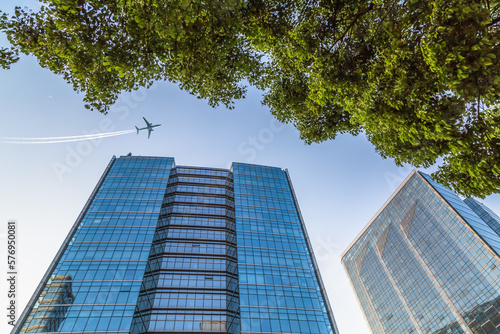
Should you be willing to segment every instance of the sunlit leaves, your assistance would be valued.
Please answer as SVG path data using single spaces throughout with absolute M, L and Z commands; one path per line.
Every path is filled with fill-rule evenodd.
M 491 25 L 498 13 L 489 10 L 486 3 L 471 1 L 389 1 L 373 2 L 370 10 L 369 4 L 357 1 L 328 3 L 318 2 L 308 12 L 309 26 L 303 28 L 303 22 L 281 38 L 279 46 L 269 46 L 267 50 L 271 54 L 276 75 L 267 77 L 268 92 L 264 101 L 279 119 L 294 123 L 307 143 L 335 138 L 337 133 L 346 132 L 356 133 L 362 128 L 379 153 L 399 164 L 408 163 L 429 168 L 441 157 L 445 158 L 438 174 L 440 181 L 462 193 L 481 196 L 500 191 L 499 156 L 500 150 L 491 129 L 500 127 L 500 120 L 490 112 L 499 99 L 500 49 L 500 31 Z M 490 2 L 490 8 L 496 8 L 500 4 Z M 469 178 L 461 177 L 460 171 L 467 174 Z
M 179 83 L 182 88 L 201 98 L 206 98 L 212 106 L 222 104 L 231 107 L 234 100 L 244 97 L 245 88 L 241 81 L 259 74 L 259 56 L 249 48 L 241 33 L 241 17 L 244 6 L 240 1 L 188 1 L 184 0 L 170 1 L 155 0 L 151 1 L 117 1 L 51 0 L 38 12 L 34 13 L 17 7 L 15 15 L 6 30 L 12 44 L 20 47 L 22 52 L 35 55 L 42 66 L 62 75 L 76 90 L 84 93 L 87 107 L 104 112 L 115 102 L 120 92 L 134 90 L 151 84 L 153 80 L 167 80 Z
M 105 112 L 122 91 L 134 90 L 158 80 L 169 80 L 213 106 L 221 104 L 232 108 L 233 101 L 244 97 L 246 90 L 243 82 L 256 86 L 264 91 L 263 102 L 279 120 L 295 124 L 306 144 L 333 139 L 340 133 L 364 133 L 382 156 L 394 159 L 397 164 L 409 163 L 418 166 L 431 166 L 440 158 L 445 159 L 436 176 L 459 192 L 481 196 L 500 191 L 498 131 L 500 124 L 497 109 L 500 91 L 500 1 L 454 0 L 333 0 L 229 0 L 225 1 L 173 0 L 43 0 L 45 6 L 37 13 L 18 8 L 12 19 L 0 15 L 0 29 L 8 34 L 13 49 L 0 49 L 0 65 L 6 69 L 16 60 L 18 51 L 36 56 L 41 65 L 63 76 L 76 90 L 85 94 L 84 99 L 88 107 Z
M 18 56 L 18 52 L 17 48 L 13 47 L 14 48 L 8 48 L 2 47 L 4 48 L 0 48 L 0 67 L 4 69 L 9 69 L 11 65 L 18 61 L 19 57 Z M 1 32 L 7 28 L 8 24 L 8 19 L 7 14 L 4 13 L 0 11 L 0 32 Z

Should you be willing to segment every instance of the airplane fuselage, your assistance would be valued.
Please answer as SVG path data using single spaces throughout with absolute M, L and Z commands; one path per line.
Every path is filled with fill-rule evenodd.
M 149 130 L 154 131 L 153 127 L 154 128 L 162 125 L 160 124 L 156 124 L 158 125 L 149 126 L 151 127 L 138 128 L 139 131 L 144 130 Z
M 154 132 L 154 129 L 153 128 L 161 126 L 161 124 L 157 124 L 153 125 L 153 124 L 149 122 L 143 117 L 144 121 L 145 121 L 147 126 L 143 128 L 138 128 L 136 125 L 137 134 L 139 134 L 139 131 L 144 130 L 148 130 L 148 140 L 150 137 L 150 135 L 153 130 Z

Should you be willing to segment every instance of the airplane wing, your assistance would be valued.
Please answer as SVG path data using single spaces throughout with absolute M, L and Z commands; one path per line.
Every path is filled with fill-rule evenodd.
M 151 132 L 154 130 L 152 128 L 148 128 L 148 139 L 150 138 Z
M 152 123 L 148 122 L 143 116 L 143 118 L 146 123 L 148 127 L 152 126 Z

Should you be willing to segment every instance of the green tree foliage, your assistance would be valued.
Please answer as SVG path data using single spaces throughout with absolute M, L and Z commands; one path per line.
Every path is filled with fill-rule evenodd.
M 180 87 L 201 98 L 206 98 L 212 106 L 223 104 L 230 107 L 235 99 L 245 97 L 245 81 L 265 91 L 263 102 L 279 120 L 295 124 L 306 143 L 334 139 L 338 133 L 364 133 L 383 157 L 393 158 L 397 164 L 407 163 L 427 167 L 443 157 L 443 163 L 433 177 L 462 194 L 482 197 L 500 191 L 500 116 L 498 103 L 500 90 L 500 1 L 470 0 L 268 0 L 201 1 L 197 0 L 44 0 L 44 5 L 38 13 L 18 8 L 12 18 L 2 17 L 0 28 L 6 32 L 12 45 L 12 50 L 0 50 L 0 63 L 4 68 L 16 61 L 18 52 L 35 55 L 43 66 L 61 75 L 79 91 L 84 92 L 88 107 L 105 112 L 121 92 L 148 86 L 155 80 L 167 80 L 179 83 Z
M 206 1 L 172 0 L 166 1 L 44 0 L 44 6 L 36 13 L 26 9 L 17 8 L 14 16 L 4 29 L 16 51 L 36 56 L 41 66 L 63 76 L 78 91 L 84 92 L 87 107 L 104 112 L 114 103 L 121 91 L 131 91 L 143 86 L 149 87 L 154 80 L 168 80 L 179 83 L 182 88 L 202 98 L 207 98 L 212 106 L 222 103 L 230 105 L 232 100 L 244 97 L 245 87 L 240 82 L 246 78 L 252 78 L 259 67 L 260 56 L 250 47 L 241 34 L 239 22 L 243 4 L 237 1 Z
M 0 67 L 4 69 L 9 69 L 12 64 L 18 61 L 18 53 L 16 48 L 11 48 L 11 49 L 3 47 L 4 48 L 0 48 Z M 8 25 L 8 18 L 6 14 L 0 11 L 0 31 L 5 30 Z

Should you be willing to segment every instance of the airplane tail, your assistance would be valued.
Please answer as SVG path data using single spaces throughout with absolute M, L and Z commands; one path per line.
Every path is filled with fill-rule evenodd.
M 139 134 L 139 130 L 137 126 L 135 126 L 136 130 L 137 130 L 137 134 Z

